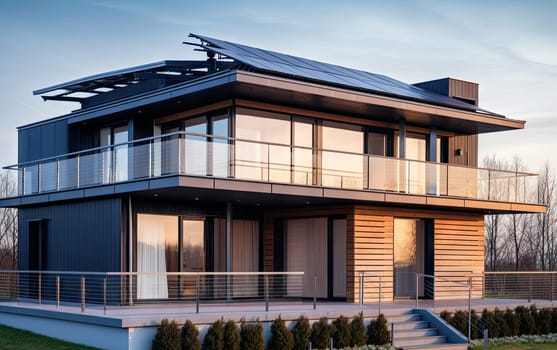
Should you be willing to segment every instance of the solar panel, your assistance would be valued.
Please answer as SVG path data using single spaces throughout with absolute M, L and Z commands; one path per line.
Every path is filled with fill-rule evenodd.
M 475 106 L 450 97 L 408 84 L 386 76 L 303 58 L 261 49 L 195 34 L 189 34 L 205 43 L 205 49 L 214 51 L 250 66 L 257 70 L 270 72 L 338 85 L 371 91 L 382 94 L 391 95 L 422 101 L 427 103 L 447 106 L 467 110 L 487 112 Z

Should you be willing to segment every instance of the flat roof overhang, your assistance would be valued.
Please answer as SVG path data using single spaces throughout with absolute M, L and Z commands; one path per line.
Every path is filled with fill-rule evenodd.
M 183 202 L 214 203 L 224 203 L 229 202 L 257 206 L 263 208 L 277 208 L 343 204 L 378 204 L 390 206 L 413 208 L 430 208 L 476 212 L 487 214 L 530 213 L 543 213 L 547 210 L 545 205 L 491 201 L 453 197 L 403 194 L 401 193 L 364 190 L 356 190 L 274 183 L 218 178 L 172 175 L 158 178 L 141 180 L 33 195 L 22 196 L 0 200 L 0 207 L 24 207 L 53 204 L 59 202 L 82 200 L 89 198 L 133 195 L 150 198 L 154 200 L 171 200 Z
M 20 127 L 24 128 L 66 118 L 69 124 L 81 123 L 95 120 L 101 122 L 107 119 L 114 119 L 128 117 L 130 112 L 157 117 L 180 112 L 186 108 L 190 109 L 232 98 L 242 98 L 274 104 L 386 122 L 399 122 L 402 118 L 409 124 L 426 127 L 434 127 L 443 130 L 466 134 L 484 133 L 524 128 L 525 121 L 515 120 L 496 115 L 462 110 L 380 95 L 269 75 L 243 71 L 223 71 L 195 80 L 86 109 L 75 111 L 67 115 Z

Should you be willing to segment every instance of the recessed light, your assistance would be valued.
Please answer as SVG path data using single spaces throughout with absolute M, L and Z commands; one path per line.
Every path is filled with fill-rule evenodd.
M 260 203 L 256 203 L 256 206 L 260 206 Z
M 310 201 L 306 201 L 305 204 L 310 204 Z
M 156 193 L 152 196 L 156 197 L 160 196 Z
M 199 197 L 195 197 L 194 200 L 197 201 L 199 200 Z

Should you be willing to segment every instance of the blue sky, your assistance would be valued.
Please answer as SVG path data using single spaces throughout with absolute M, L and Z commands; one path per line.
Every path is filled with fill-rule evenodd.
M 480 157 L 495 153 L 510 160 L 514 154 L 524 159 L 531 170 L 535 171 L 547 160 L 557 165 L 557 20 L 557 1 L 440 1 L 288 1 L 151 1 L 69 0 L 47 1 L 5 0 L 0 2 L 0 131 L 0 165 L 14 164 L 17 159 L 17 126 L 69 112 L 78 106 L 59 102 L 42 102 L 41 98 L 31 94 L 33 90 L 96 73 L 167 59 L 200 59 L 204 56 L 181 44 L 191 32 L 383 74 L 410 83 L 450 76 L 480 83 L 480 106 L 511 118 L 527 120 L 526 130 L 489 134 L 480 138 Z

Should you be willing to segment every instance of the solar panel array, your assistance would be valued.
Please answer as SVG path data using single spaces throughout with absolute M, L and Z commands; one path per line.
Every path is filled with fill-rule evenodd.
M 257 70 L 269 72 L 337 85 L 371 91 L 381 94 L 401 97 L 433 104 L 447 106 L 466 110 L 487 112 L 473 105 L 412 85 L 397 80 L 384 75 L 376 74 L 331 64 L 261 49 L 190 33 L 190 36 L 198 39 L 205 43 L 204 48 L 240 62 Z

